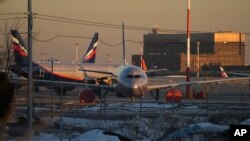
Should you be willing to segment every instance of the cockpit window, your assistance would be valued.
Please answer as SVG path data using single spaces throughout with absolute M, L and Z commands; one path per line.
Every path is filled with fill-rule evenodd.
M 136 79 L 141 78 L 141 75 L 127 75 L 127 78 L 132 78 Z
M 134 78 L 140 78 L 140 75 L 134 75 Z
M 133 75 L 127 75 L 127 78 L 133 78 Z

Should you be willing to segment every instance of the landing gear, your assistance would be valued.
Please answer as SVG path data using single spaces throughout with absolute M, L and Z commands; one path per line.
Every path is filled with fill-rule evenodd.
M 66 95 L 66 88 L 64 86 L 61 90 L 61 87 L 56 87 L 54 88 L 58 96 L 59 95 Z M 61 92 L 62 90 L 62 94 Z
M 160 91 L 158 90 L 155 91 L 155 96 L 153 92 L 150 92 L 151 96 L 155 99 L 156 102 L 159 102 L 159 95 Z

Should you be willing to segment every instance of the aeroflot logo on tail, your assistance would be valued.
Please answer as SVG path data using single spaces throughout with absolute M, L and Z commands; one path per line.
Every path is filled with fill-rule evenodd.
M 85 61 L 86 61 L 93 58 L 95 56 L 96 52 L 96 50 L 92 50 L 86 55 L 88 56 L 84 56 L 86 57 L 82 60 Z
M 86 56 L 84 57 L 83 61 L 86 61 L 93 58 L 96 54 L 96 49 L 95 48 L 91 50 L 90 50 Z
M 250 125 L 230 125 L 230 134 L 229 141 L 249 141 L 250 137 Z
M 13 42 L 12 46 L 16 52 L 18 52 L 19 55 L 24 56 L 28 56 L 28 52 L 27 51 L 19 42 L 16 38 L 12 36 L 12 40 Z

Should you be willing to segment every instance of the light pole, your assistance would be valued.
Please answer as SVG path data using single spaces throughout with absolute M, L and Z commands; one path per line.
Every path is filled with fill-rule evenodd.
M 186 77 L 186 82 L 189 82 L 190 80 L 190 0 L 187 0 L 187 62 Z M 186 85 L 186 96 L 191 99 L 192 97 L 190 94 L 190 85 Z
M 51 62 L 51 118 L 53 118 L 53 89 L 54 85 L 53 87 L 54 73 L 53 75 L 54 71 L 53 68 L 54 70 L 53 66 L 54 68 L 53 64 L 54 66 L 54 61 L 59 61 L 56 59 L 52 58 L 49 60 L 47 60 Z
M 33 98 L 32 89 L 32 76 L 33 78 L 32 71 L 32 29 L 33 25 L 32 18 L 33 20 L 32 9 L 32 4 L 31 0 L 28 0 L 28 53 L 29 51 L 28 56 L 28 86 L 27 103 L 27 128 L 32 132 L 33 128 L 33 122 L 32 117 L 33 119 L 32 110 L 33 109 L 32 102 L 32 96 Z M 30 133 L 32 134 L 34 133 Z
M 62 105 L 63 101 L 63 97 L 62 99 L 63 91 L 63 87 L 61 84 L 60 89 L 61 89 L 60 92 L 60 96 L 61 94 L 60 99 L 61 99 L 60 102 L 60 141 L 64 140 L 63 139 L 63 121 L 62 114 L 62 110 L 63 106 L 62 108 L 63 104 Z
M 199 58 L 200 60 L 199 55 L 199 50 L 200 42 L 197 42 L 197 77 L 199 77 L 200 65 L 200 63 Z
M 75 43 L 75 47 L 76 55 L 76 64 L 78 64 L 78 43 Z

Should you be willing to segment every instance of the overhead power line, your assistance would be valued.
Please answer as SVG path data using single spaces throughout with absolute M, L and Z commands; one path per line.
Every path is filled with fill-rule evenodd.
M 92 37 L 81 36 L 73 35 L 57 35 L 55 36 L 54 36 L 50 38 L 43 40 L 35 38 L 32 38 L 36 41 L 41 42 L 48 42 L 53 40 L 57 38 L 79 38 L 88 39 L 92 39 Z M 128 42 L 136 44 L 142 44 L 157 45 L 155 44 L 159 45 L 159 43 L 150 41 L 141 41 L 129 40 L 125 40 L 125 42 Z M 116 43 L 114 44 L 108 43 L 104 41 L 100 38 L 98 40 L 105 45 L 110 46 L 118 46 L 122 45 L 123 42 Z M 176 41 L 178 42 L 171 42 L 162 44 L 162 46 L 168 45 L 171 44 L 184 44 L 187 42 Z M 245 44 L 245 46 L 249 46 L 249 44 Z M 195 43 L 197 42 L 193 42 L 191 43 Z M 26 34 L 25 32 L 24 34 Z
M 66 23 L 76 24 L 83 25 L 93 26 L 104 27 L 115 28 L 119 28 L 121 27 L 113 26 L 102 25 L 96 24 L 85 23 L 81 22 L 69 21 L 57 19 L 46 18 L 40 17 L 34 17 L 35 19 L 39 19 L 43 20 L 52 21 Z
M 48 39 L 42 40 L 36 38 L 32 38 L 36 41 L 41 42 L 48 42 L 60 37 L 69 38 L 81 38 L 88 39 L 92 39 L 92 37 L 79 36 L 65 35 L 57 35 L 55 36 L 54 36 Z M 99 38 L 98 40 L 102 43 L 108 46 L 118 46 L 122 44 L 122 42 L 114 44 L 109 43 L 105 42 Z M 126 40 L 126 42 L 138 43 L 140 42 L 130 40 Z
M 80 38 L 91 39 L 91 37 L 78 36 L 68 35 L 57 35 L 55 36 L 45 40 L 40 40 L 36 38 L 32 38 L 36 41 L 41 42 L 48 42 L 55 39 L 60 37 L 71 38 Z
M 0 13 L 0 15 L 23 15 L 28 13 Z
M 54 16 L 42 14 L 36 13 L 34 14 L 34 18 L 43 20 L 59 22 L 69 23 L 85 25 L 94 26 L 102 27 L 113 28 L 121 28 L 121 25 L 115 24 L 106 23 L 93 21 L 82 20 L 69 18 Z M 133 30 L 148 31 L 152 31 L 152 28 L 147 27 L 131 26 L 125 26 L 125 29 Z M 169 32 L 180 33 L 187 32 L 184 30 L 166 29 L 165 29 L 160 29 L 160 32 Z
M 16 17 L 12 18 L 4 18 L 0 19 L 0 21 L 13 20 L 22 19 L 26 19 L 28 17 Z

